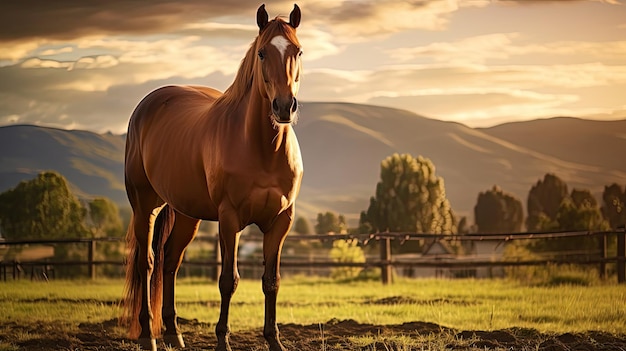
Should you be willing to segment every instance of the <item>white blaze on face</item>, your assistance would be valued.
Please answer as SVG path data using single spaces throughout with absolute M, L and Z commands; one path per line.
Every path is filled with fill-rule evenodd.
M 290 43 L 284 36 L 280 35 L 273 37 L 270 42 L 272 45 L 276 47 L 281 54 L 281 58 L 284 59 L 284 56 L 287 48 L 290 44 Z

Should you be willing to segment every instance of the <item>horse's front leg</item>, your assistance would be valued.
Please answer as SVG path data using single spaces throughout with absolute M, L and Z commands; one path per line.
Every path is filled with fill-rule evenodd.
M 240 278 L 237 266 L 237 255 L 240 232 L 238 221 L 233 220 L 224 215 L 220 215 L 219 228 L 219 236 L 222 259 L 222 271 L 219 280 L 219 288 L 221 296 L 221 306 L 219 319 L 215 329 L 217 340 L 216 351 L 231 351 L 229 340 L 230 333 L 229 318 L 229 311 L 231 299 L 236 290 Z
M 280 285 L 280 257 L 284 240 L 293 222 L 293 206 L 279 215 L 271 228 L 265 233 L 263 242 L 264 264 L 265 268 L 262 280 L 262 286 L 265 297 L 265 319 L 263 335 L 268 343 L 270 351 L 286 351 L 280 340 L 279 333 L 276 321 L 276 308 L 277 296 Z

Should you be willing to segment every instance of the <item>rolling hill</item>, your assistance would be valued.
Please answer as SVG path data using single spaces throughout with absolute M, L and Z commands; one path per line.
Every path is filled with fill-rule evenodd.
M 92 195 L 105 196 L 124 206 L 128 206 L 125 193 L 123 171 L 125 136 L 109 134 L 98 134 L 86 131 L 66 130 L 28 125 L 0 126 L 0 192 L 15 186 L 22 180 L 35 178 L 38 173 L 48 170 L 55 170 L 68 179 L 73 190 L 78 196 L 85 197 Z
M 317 213 L 328 210 L 343 214 L 354 224 L 360 211 L 366 209 L 378 181 L 380 161 L 394 152 L 420 155 L 430 158 L 437 168 L 437 174 L 444 178 L 447 195 L 456 213 L 471 217 L 478 193 L 489 189 L 495 184 L 518 197 L 524 204 L 530 187 L 548 172 L 555 173 L 571 187 L 590 189 L 598 198 L 604 186 L 615 182 L 626 184 L 626 167 L 621 156 L 626 148 L 626 120 L 605 122 L 568 118 L 558 118 L 506 124 L 486 129 L 473 129 L 461 124 L 430 119 L 406 111 L 374 106 L 344 103 L 303 103 L 299 122 L 295 127 L 301 146 L 306 173 L 298 203 L 298 214 L 313 219 Z M 123 160 L 124 136 L 107 134 L 101 135 L 83 131 L 70 131 L 32 126 L 0 126 L 0 192 L 11 187 L 21 180 L 34 177 L 41 170 L 54 169 L 65 175 L 79 195 L 107 195 L 122 206 L 127 206 L 123 184 Z

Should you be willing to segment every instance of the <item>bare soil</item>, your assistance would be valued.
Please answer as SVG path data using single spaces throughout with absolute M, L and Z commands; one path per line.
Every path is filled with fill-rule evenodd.
M 352 320 L 331 320 L 323 324 L 315 325 L 303 325 L 287 324 L 279 325 L 284 345 L 290 350 L 297 351 L 348 350 L 407 350 L 544 350 L 548 351 L 583 350 L 626 350 L 626 335 L 615 335 L 594 331 L 572 334 L 543 334 L 533 329 L 514 328 L 494 331 L 458 331 L 430 323 L 414 322 L 395 325 L 375 325 L 358 323 Z M 137 350 L 136 345 L 125 337 L 124 330 L 119 327 L 116 319 L 100 323 L 82 323 L 78 325 L 63 324 L 35 323 L 25 325 L 12 322 L 0 323 L 0 350 L 113 350 L 126 351 Z M 184 350 L 212 350 L 215 346 L 214 325 L 192 320 L 179 320 L 187 346 Z M 260 329 L 234 333 L 231 337 L 232 350 L 267 350 Z M 160 341 L 159 350 L 166 350 L 165 345 Z

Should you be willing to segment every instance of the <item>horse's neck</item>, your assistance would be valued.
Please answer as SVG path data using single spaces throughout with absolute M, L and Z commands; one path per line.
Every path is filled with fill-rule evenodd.
M 258 149 L 265 158 L 272 159 L 283 156 L 291 151 L 288 149 L 291 147 L 289 139 L 293 131 L 290 125 L 282 125 L 274 126 L 271 119 L 270 104 L 269 100 L 263 98 L 258 92 L 253 89 L 248 102 L 245 119 L 245 128 L 246 138 L 253 147 L 258 147 Z

